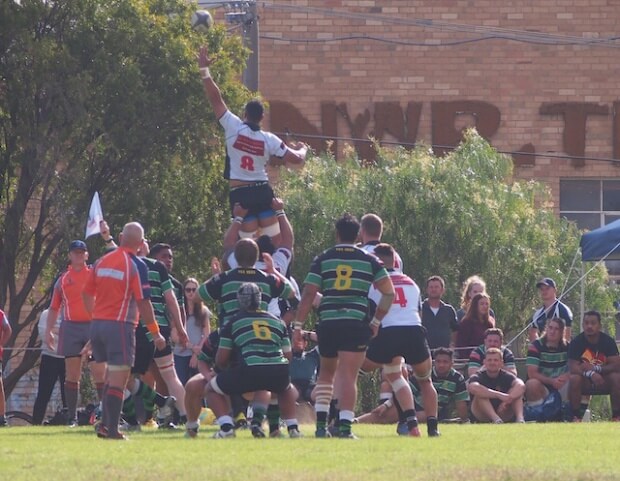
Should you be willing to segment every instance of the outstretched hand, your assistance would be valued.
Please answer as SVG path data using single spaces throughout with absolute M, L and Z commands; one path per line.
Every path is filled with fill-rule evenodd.
M 209 67 L 215 60 L 215 56 L 214 58 L 210 58 L 208 54 L 208 49 L 207 45 L 203 45 L 200 49 L 199 51 L 198 60 L 199 68 L 204 68 Z

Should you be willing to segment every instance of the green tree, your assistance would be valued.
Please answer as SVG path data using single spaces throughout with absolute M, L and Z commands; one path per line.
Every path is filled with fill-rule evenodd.
M 217 125 L 203 93 L 195 59 L 199 45 L 206 40 L 220 56 L 213 70 L 232 109 L 238 109 L 249 95 L 237 80 L 247 52 L 237 37 L 228 37 L 223 26 L 212 28 L 206 38 L 192 31 L 189 22 L 193 7 L 184 0 L 68 0 L 60 2 L 33 0 L 19 3 L 0 2 L 0 233 L 0 307 L 6 310 L 14 331 L 10 346 L 22 332 L 33 325 L 47 300 L 45 293 L 53 277 L 65 263 L 67 240 L 81 237 L 92 192 L 99 191 L 111 223 L 117 231 L 127 220 L 141 220 L 149 232 L 171 241 L 197 242 L 193 265 L 196 269 L 221 238 L 221 229 L 204 227 L 222 225 L 223 209 L 204 209 L 224 196 L 226 187 L 220 177 L 222 148 Z M 27 351 L 18 366 L 14 364 L 5 384 L 8 393 L 39 356 L 37 351 Z M 23 347 L 34 347 L 38 343 L 35 329 Z M 5 362 L 17 352 L 6 351 Z
M 512 160 L 497 152 L 474 131 L 470 131 L 461 145 L 446 157 L 435 157 L 425 147 L 410 151 L 403 149 L 380 149 L 376 164 L 364 168 L 351 149 L 341 163 L 328 156 L 312 159 L 301 174 L 283 175 L 280 188 L 299 240 L 296 248 L 294 274 L 302 281 L 313 257 L 334 242 L 333 223 L 345 210 L 360 216 L 367 212 L 379 213 L 385 223 L 385 240 L 394 244 L 403 258 L 406 273 L 418 281 L 423 290 L 426 277 L 439 273 L 447 281 L 447 300 L 458 306 L 462 282 L 471 275 L 479 274 L 486 280 L 499 325 L 509 336 L 518 333 L 526 324 L 538 303 L 535 282 L 542 276 L 553 276 L 561 285 L 566 279 L 569 286 L 579 277 L 576 271 L 569 272 L 581 235 L 573 225 L 556 217 L 551 209 L 549 193 L 540 183 L 512 180 Z M 587 306 L 605 311 L 611 310 L 614 292 L 606 286 L 607 275 L 602 265 L 587 277 Z M 579 304 L 579 288 L 569 294 L 567 302 L 576 309 Z

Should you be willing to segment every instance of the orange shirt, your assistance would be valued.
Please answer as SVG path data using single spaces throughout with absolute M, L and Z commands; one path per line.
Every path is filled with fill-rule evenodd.
M 85 287 L 84 292 L 95 297 L 95 303 L 92 318 L 96 320 L 112 320 L 122 322 L 130 322 L 137 326 L 138 318 L 138 311 L 136 301 L 150 298 L 150 287 L 148 283 L 148 271 L 142 261 L 125 248 L 120 247 L 103 257 L 95 264 Z
M 62 306 L 64 310 L 63 319 L 76 322 L 87 322 L 91 321 L 91 315 L 86 309 L 83 301 L 82 294 L 85 285 L 90 275 L 91 267 L 85 266 L 78 271 L 69 266 L 66 272 L 61 275 L 57 280 L 54 286 L 53 296 L 50 307 L 58 312 Z

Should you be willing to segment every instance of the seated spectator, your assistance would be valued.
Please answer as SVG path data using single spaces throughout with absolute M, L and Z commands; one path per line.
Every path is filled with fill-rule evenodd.
M 542 406 L 552 393 L 558 393 L 562 402 L 567 402 L 569 389 L 568 356 L 568 344 L 564 338 L 565 322 L 559 318 L 554 318 L 547 321 L 544 334 L 529 345 L 526 363 L 528 380 L 526 382 L 526 411 L 531 410 L 533 416 L 540 417 L 540 421 L 561 420 L 561 402 L 557 412 L 541 411 L 536 415 L 535 407 Z
M 495 319 L 490 313 L 490 297 L 485 294 L 476 294 L 472 299 L 467 312 L 459 325 L 456 338 L 456 351 L 458 359 L 468 359 L 473 349 L 484 342 L 484 334 L 487 329 L 495 327 Z
M 484 423 L 491 422 L 497 424 L 511 421 L 524 422 L 523 409 L 523 395 L 525 391 L 525 385 L 520 379 L 502 368 L 503 364 L 501 350 L 497 348 L 489 348 L 486 353 L 484 364 L 485 369 L 480 370 L 469 379 L 468 390 L 472 398 L 471 405 L 472 421 Z
M 503 346 L 503 331 L 498 328 L 490 328 L 485 331 L 484 338 L 484 343 L 482 344 L 472 351 L 469 357 L 468 368 L 468 377 L 470 377 L 482 368 L 487 349 L 494 347 L 502 350 L 504 369 L 510 372 L 516 376 L 518 376 L 514 355 L 510 349 Z
M 316 385 L 317 374 L 320 362 L 320 357 L 317 347 L 307 351 L 308 341 L 314 334 L 304 330 L 302 337 L 299 341 L 293 343 L 292 349 L 293 355 L 289 367 L 291 381 L 299 393 L 298 401 L 314 402 L 311 395 L 313 390 Z
M 470 399 L 464 376 L 459 372 L 453 368 L 453 350 L 448 348 L 440 347 L 433 352 L 434 360 L 434 365 L 432 375 L 432 381 L 438 394 L 438 418 L 440 421 L 448 419 L 452 417 L 452 411 L 455 410 L 460 420 L 464 422 L 468 422 L 468 403 Z M 413 376 L 410 380 L 411 387 L 416 401 L 416 409 L 418 417 L 421 422 L 425 421 L 426 415 L 420 394 L 420 390 L 416 380 Z
M 464 282 L 462 291 L 460 308 L 456 313 L 458 322 L 461 322 L 468 310 L 474 296 L 478 294 L 487 294 L 485 281 L 478 275 L 471 276 Z M 491 309 L 490 313 L 495 319 L 495 315 Z
M 439 348 L 434 351 L 434 364 L 431 379 L 438 395 L 438 420 L 442 421 L 451 418 L 454 408 L 458 416 L 462 421 L 468 421 L 468 407 L 469 395 L 463 375 L 453 368 L 453 350 L 446 348 Z M 369 413 L 364 414 L 357 418 L 358 423 L 374 423 L 381 424 L 394 423 L 398 421 L 399 416 L 392 396 L 385 396 L 381 403 Z M 423 404 L 420 387 L 414 376 L 409 376 L 409 383 L 415 398 L 416 414 L 420 422 L 426 422 L 426 415 Z
M 422 325 L 426 328 L 427 334 L 427 341 L 431 350 L 441 347 L 450 347 L 454 346 L 456 339 L 456 332 L 458 328 L 458 324 L 455 310 L 451 305 L 442 301 L 442 297 L 445 292 L 445 281 L 439 276 L 431 276 L 426 283 L 426 291 L 427 297 L 422 304 L 421 314 L 422 320 Z
M 620 422 L 620 357 L 618 348 L 613 338 L 601 331 L 602 326 L 600 313 L 596 311 L 589 311 L 584 314 L 583 323 L 583 332 L 573 339 L 569 346 L 568 353 L 570 377 L 570 399 L 573 421 L 579 421 L 582 416 L 580 406 L 582 394 L 611 394 L 612 420 Z

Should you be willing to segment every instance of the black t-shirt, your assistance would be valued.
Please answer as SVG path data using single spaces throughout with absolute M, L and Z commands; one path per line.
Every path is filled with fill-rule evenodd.
M 476 382 L 490 389 L 501 392 L 506 393 L 509 391 L 516 378 L 513 374 L 501 368 L 499 374 L 496 378 L 491 378 L 485 368 L 469 378 L 469 383 Z
M 607 359 L 612 356 L 619 356 L 619 351 L 614 339 L 608 335 L 601 332 L 597 344 L 591 344 L 587 339 L 584 333 L 581 333 L 570 342 L 568 353 L 568 359 L 583 362 L 589 362 L 595 365 L 603 365 L 607 364 Z

